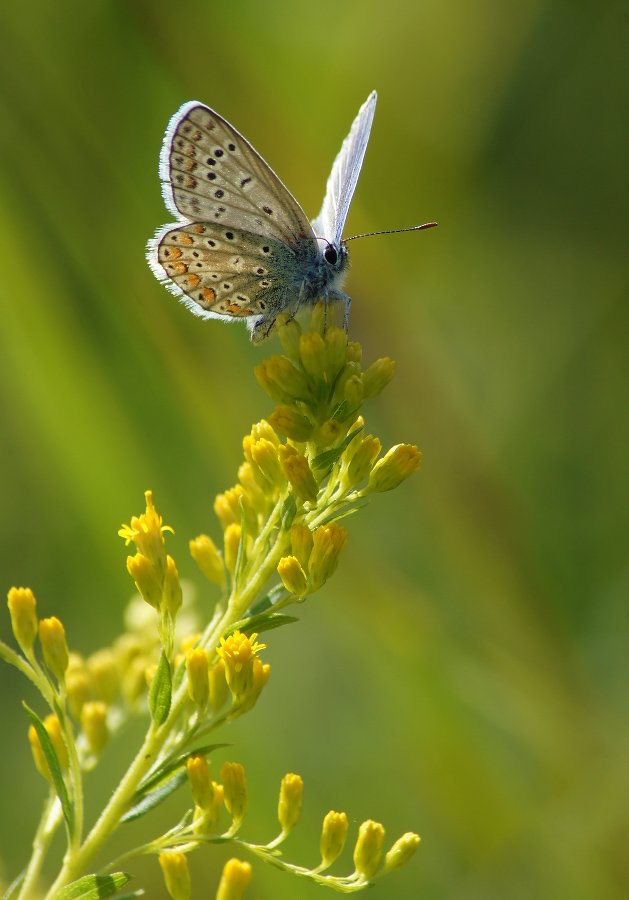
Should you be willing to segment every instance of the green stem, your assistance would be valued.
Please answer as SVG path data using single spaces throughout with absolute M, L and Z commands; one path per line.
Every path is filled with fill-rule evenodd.
M 61 805 L 55 794 L 51 792 L 45 804 L 33 842 L 33 851 L 21 885 L 17 900 L 27 900 L 35 894 L 35 888 L 44 861 L 54 834 L 63 820 Z

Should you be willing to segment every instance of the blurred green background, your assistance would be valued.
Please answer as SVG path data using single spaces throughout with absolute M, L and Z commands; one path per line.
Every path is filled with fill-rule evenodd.
M 0 345 L 1 583 L 32 585 L 42 614 L 63 617 L 72 647 L 88 653 L 114 639 L 131 589 L 117 527 L 143 508 L 142 492 L 149 486 L 176 535 L 169 545 L 182 574 L 202 586 L 186 550 L 188 537 L 214 529 L 212 496 L 235 481 L 243 433 L 272 407 L 251 371 L 278 343 L 253 349 L 243 326 L 201 322 L 160 287 L 144 262 L 145 239 L 170 218 L 161 198 L 156 162 L 167 120 L 183 101 L 195 97 L 215 107 L 252 141 L 312 216 L 318 211 L 329 168 L 359 106 L 373 87 L 380 93 L 374 128 L 348 224 L 348 234 L 438 219 L 434 232 L 367 239 L 352 245 L 352 337 L 363 342 L 366 360 L 389 354 L 399 363 L 395 382 L 366 411 L 369 428 L 389 444 L 418 441 L 426 456 L 421 474 L 350 520 L 350 541 L 336 579 L 300 610 L 301 623 L 268 636 L 273 678 L 255 711 L 222 735 L 234 745 L 220 757 L 242 760 L 250 776 L 252 809 L 246 834 L 259 841 L 272 837 L 278 781 L 287 770 L 301 772 L 306 784 L 303 821 L 286 848 L 292 861 L 315 864 L 321 818 L 329 808 L 346 809 L 354 825 L 369 816 L 384 822 L 389 840 L 410 829 L 424 838 L 413 864 L 373 888 L 371 898 L 449 900 L 626 898 L 629 894 L 627 523 L 627 423 L 629 119 L 628 15 L 626 2 L 367 1 L 314 6 L 294 3 L 104 2 L 54 4 L 36 0 L 0 10 L 0 256 L 2 266 Z M 12 879 L 26 859 L 44 789 L 30 762 L 21 697 L 33 698 L 16 672 L 0 669 L 4 764 L 0 769 L 2 877 Z M 257 864 L 250 898 L 321 897 L 322 891 Z M 195 897 L 211 897 L 224 856 L 210 849 L 194 855 Z M 164 896 L 156 863 L 132 865 L 151 896 Z M 112 785 L 100 772 L 89 778 L 93 813 Z M 176 821 L 184 798 L 165 808 L 146 836 Z M 109 777 L 122 771 L 124 747 L 109 749 Z M 0 632 L 11 640 L 6 614 Z

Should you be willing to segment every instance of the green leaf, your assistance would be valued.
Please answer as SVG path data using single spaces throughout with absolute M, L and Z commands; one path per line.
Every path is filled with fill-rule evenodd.
M 193 754 L 207 756 L 216 749 L 228 746 L 230 745 L 226 743 L 216 743 L 208 745 L 203 745 L 193 749 L 189 749 L 184 753 L 179 754 L 174 758 L 168 760 L 154 771 L 148 775 L 146 779 L 141 783 L 134 796 L 131 802 L 134 803 L 138 802 L 141 797 L 154 788 L 176 771 L 185 768 L 188 757 Z
M 162 651 L 156 672 L 150 687 L 148 699 L 149 707 L 153 722 L 157 725 L 161 725 L 166 719 L 170 710 L 172 695 L 172 679 L 170 665 L 164 651 Z
M 259 601 L 252 606 L 248 611 L 250 616 L 253 616 L 263 612 L 271 607 L 281 599 L 288 594 L 282 583 L 279 583 L 274 587 Z
M 311 464 L 313 468 L 324 470 L 331 468 L 334 463 L 338 460 L 348 445 L 362 429 L 358 427 L 352 432 L 336 447 L 324 451 L 316 456 L 313 460 Z
M 262 613 L 243 619 L 231 626 L 225 633 L 226 636 L 238 630 L 248 634 L 255 632 L 260 633 L 272 630 L 294 622 L 298 621 L 297 617 L 287 615 L 278 613 Z
M 104 875 L 87 875 L 68 885 L 56 894 L 56 900 L 76 900 L 80 898 L 84 900 L 95 900 L 112 896 L 121 888 L 129 882 L 133 876 L 123 872 Z M 128 896 L 141 896 L 136 892 Z
M 157 788 L 143 795 L 120 819 L 121 823 L 135 820 L 141 817 L 160 804 L 182 784 L 186 780 L 187 774 L 185 768 L 181 768 L 175 772 Z
M 333 521 L 338 521 L 356 512 L 360 509 L 364 508 L 368 505 L 368 501 L 361 502 L 349 508 L 343 509 L 337 512 L 331 512 L 330 515 L 323 519 L 319 524 L 319 526 L 328 524 Z
M 57 755 L 51 740 L 42 721 L 37 715 L 24 701 L 23 706 L 31 720 L 36 731 L 53 780 L 54 787 L 61 804 L 69 835 L 72 836 L 74 829 L 74 807 L 70 800 Z

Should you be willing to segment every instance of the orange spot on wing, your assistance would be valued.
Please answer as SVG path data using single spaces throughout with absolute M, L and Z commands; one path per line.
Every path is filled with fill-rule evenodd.
M 194 224 L 193 229 L 196 233 L 201 234 L 202 234 L 206 232 L 206 226 L 199 224 Z
M 196 288 L 199 284 L 201 280 L 199 276 L 194 273 L 189 273 L 187 278 L 185 282 L 188 287 L 192 289 Z
M 179 243 L 188 246 L 194 244 L 194 239 L 190 235 L 185 232 L 179 232 Z
M 177 262 L 168 265 L 167 268 L 170 274 L 175 275 L 184 275 L 187 271 L 187 265 L 181 262 Z
M 216 293 L 213 289 L 205 287 L 202 291 L 204 302 L 210 304 L 214 303 L 216 297 Z
M 163 246 L 160 248 L 161 256 L 164 258 L 170 260 L 175 260 L 179 259 L 182 255 L 182 251 L 178 247 L 170 246 Z

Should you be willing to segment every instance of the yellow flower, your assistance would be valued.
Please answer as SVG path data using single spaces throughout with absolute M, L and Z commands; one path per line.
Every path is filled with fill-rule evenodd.
M 277 569 L 279 575 L 285 587 L 290 593 L 294 594 L 298 597 L 304 597 L 308 590 L 308 587 L 306 575 L 296 556 L 288 556 L 282 558 L 279 563 Z
M 347 530 L 333 522 L 317 528 L 313 535 L 313 548 L 309 561 L 309 572 L 312 591 L 318 590 L 328 579 L 333 573 L 337 565 L 339 556 L 347 540 Z
M 232 817 L 234 825 L 239 825 L 244 818 L 246 812 L 248 799 L 244 768 L 240 764 L 232 762 L 225 762 L 221 769 L 220 776 L 223 783 L 224 795 L 224 803 L 227 810 Z
M 99 755 L 106 745 L 109 735 L 107 723 L 107 707 L 102 701 L 89 701 L 83 704 L 81 715 L 81 725 L 88 744 L 91 750 L 95 755 Z
M 384 457 L 376 463 L 371 473 L 367 490 L 377 492 L 384 492 L 395 488 L 413 472 L 417 469 L 421 461 L 421 452 L 415 445 L 399 444 L 390 449 Z
M 68 752 L 62 734 L 61 726 L 57 716 L 50 714 L 42 721 L 55 751 L 61 770 L 67 769 L 69 764 Z M 48 765 L 35 726 L 31 725 L 28 731 L 28 736 L 36 768 L 47 780 L 52 781 Z
M 68 648 L 64 628 L 60 620 L 55 617 L 40 620 L 38 628 L 39 632 L 39 637 L 46 666 L 59 681 L 63 681 L 69 661 Z
M 206 652 L 202 648 L 198 647 L 188 651 L 186 655 L 186 667 L 188 678 L 188 692 L 193 703 L 201 709 L 204 709 L 208 702 L 209 698 L 209 684 L 208 661 Z
M 320 843 L 320 849 L 322 864 L 323 868 L 328 868 L 337 859 L 344 847 L 349 825 L 347 815 L 343 812 L 339 813 L 331 810 L 325 817 L 323 821 Z
M 171 851 L 166 851 L 159 854 L 159 861 L 165 881 L 166 888 L 172 900 L 189 900 L 191 893 L 191 882 L 187 858 L 183 853 Z
M 283 472 L 300 500 L 313 502 L 317 500 L 318 486 L 306 458 L 289 444 L 279 447 L 279 459 Z
M 420 838 L 416 833 L 408 832 L 403 835 L 398 839 L 387 853 L 385 859 L 385 871 L 391 871 L 407 863 L 414 854 L 420 842 Z
M 8 593 L 8 607 L 10 613 L 13 633 L 20 647 L 27 652 L 31 650 L 38 631 L 38 625 L 36 611 L 36 602 L 33 592 L 30 588 L 22 588 L 12 587 Z
M 378 870 L 382 856 L 382 851 L 385 833 L 382 825 L 372 820 L 367 820 L 360 825 L 358 838 L 354 850 L 354 862 L 357 873 L 366 880 L 371 879 Z
M 290 530 L 291 546 L 293 554 L 296 557 L 305 573 L 307 574 L 308 570 L 310 556 L 313 548 L 313 536 L 311 531 L 307 525 L 301 523 L 292 525 Z
M 278 819 L 282 829 L 282 834 L 288 834 L 297 822 L 301 811 L 302 798 L 303 794 L 303 781 L 301 777 L 293 773 L 288 773 L 283 778 L 281 782 L 278 806 Z
M 242 900 L 244 892 L 252 877 L 252 869 L 250 863 L 232 858 L 225 863 L 216 896 L 216 900 Z
M 186 763 L 187 773 L 195 806 L 204 810 L 208 809 L 212 806 L 214 795 L 208 762 L 205 756 L 197 754 L 189 756 Z
M 157 564 L 163 573 L 166 565 L 166 557 L 163 534 L 167 531 L 174 533 L 171 527 L 162 524 L 162 520 L 154 506 L 152 496 L 152 491 L 148 490 L 145 492 L 146 504 L 146 511 L 137 517 L 133 515 L 130 525 L 125 524 L 119 529 L 118 533 L 125 541 L 126 546 L 132 541 L 140 553 Z
M 221 638 L 221 643 L 217 650 L 225 665 L 225 677 L 235 701 L 243 700 L 251 688 L 253 681 L 253 662 L 257 654 L 267 646 L 256 641 L 257 633 L 252 634 L 250 638 L 240 631 L 236 631 L 227 638 Z
M 377 360 L 368 367 L 363 374 L 363 385 L 365 398 L 371 398 L 376 396 L 383 390 L 393 377 L 395 370 L 395 362 L 389 358 L 385 357 Z
M 202 573 L 211 581 L 221 587 L 225 587 L 225 568 L 222 556 L 214 543 L 210 537 L 203 534 L 189 541 L 189 547 L 191 555 L 199 567 Z

